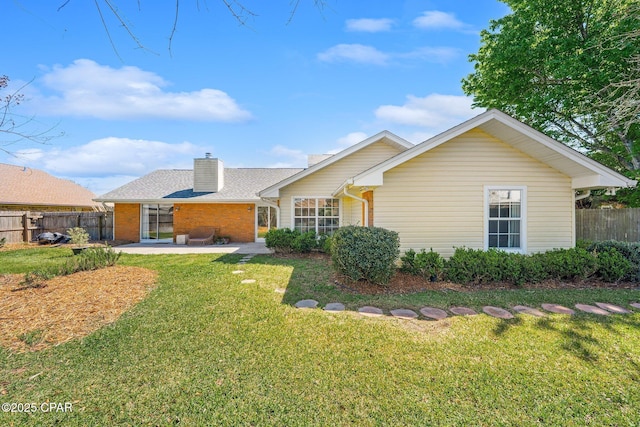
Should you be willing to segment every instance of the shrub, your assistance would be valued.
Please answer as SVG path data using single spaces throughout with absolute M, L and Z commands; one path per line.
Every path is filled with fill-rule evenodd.
M 455 248 L 454 253 L 445 264 L 445 275 L 447 279 L 455 283 L 464 284 L 477 283 L 481 283 L 484 259 L 484 251 L 467 248 Z
M 291 247 L 292 251 L 296 253 L 307 253 L 316 248 L 317 246 L 315 231 L 308 231 L 304 233 L 298 233 L 293 240 Z
M 332 239 L 331 235 L 327 234 L 322 234 L 318 237 L 317 242 L 317 247 L 319 251 L 329 254 L 331 254 Z
M 640 243 L 632 243 L 609 240 L 610 241 L 595 242 L 588 246 L 587 250 L 595 253 L 598 259 L 602 253 L 614 249 L 626 259 L 630 262 L 631 268 L 621 279 L 637 282 L 640 281 Z
M 272 249 L 277 253 L 289 253 L 293 252 L 293 247 L 295 239 L 301 234 L 299 231 L 286 228 L 281 228 L 277 229 L 270 229 L 265 236 L 265 244 L 268 248 Z
M 631 273 L 634 272 L 634 267 L 630 261 L 621 253 L 617 249 L 612 247 L 604 251 L 597 253 L 598 275 L 599 277 L 608 282 L 617 282 L 626 277 Z
M 387 284 L 395 272 L 395 262 L 399 255 L 399 238 L 396 232 L 377 227 L 346 226 L 339 229 L 332 235 L 332 259 L 334 268 L 340 273 L 355 281 L 363 279 L 376 284 Z
M 586 250 L 581 248 L 571 248 L 569 249 L 556 249 L 544 253 L 544 255 L 541 259 L 545 272 L 550 279 L 568 280 L 583 279 L 593 275 L 597 269 L 596 259 L 594 255 Z
M 410 248 L 401 258 L 401 270 L 410 274 L 417 275 L 429 280 L 435 280 L 439 278 L 442 273 L 444 265 L 444 259 L 436 252 L 431 249 L 428 253 L 423 248 L 419 254 Z
M 4 247 L 4 246 L 6 242 L 6 238 L 4 237 L 2 238 L 0 238 L 0 248 Z
M 89 241 L 89 236 L 88 232 L 84 229 L 80 227 L 74 227 L 67 230 L 67 234 L 71 237 L 71 243 L 77 246 L 81 246 L 86 245 Z

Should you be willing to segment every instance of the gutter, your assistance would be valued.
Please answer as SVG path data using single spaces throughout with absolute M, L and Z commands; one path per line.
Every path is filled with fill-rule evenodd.
M 343 191 L 344 195 L 351 198 L 356 200 L 359 201 L 364 204 L 364 222 L 363 226 L 368 227 L 369 221 L 369 213 L 368 215 L 369 208 L 369 204 L 367 200 L 359 197 L 347 192 L 347 186 L 344 186 Z

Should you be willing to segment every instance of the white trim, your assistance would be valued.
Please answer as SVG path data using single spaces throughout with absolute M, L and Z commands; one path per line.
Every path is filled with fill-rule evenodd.
M 360 202 L 364 205 L 364 222 L 363 226 L 368 228 L 369 220 L 369 204 L 368 200 L 365 199 L 354 195 L 348 192 L 348 190 L 346 186 L 345 186 L 343 190 L 343 194 L 351 198 Z
M 413 144 L 398 136 L 388 131 L 384 130 L 318 163 L 310 167 L 263 190 L 257 194 L 261 197 L 279 197 L 279 191 L 280 189 L 297 181 L 346 157 L 368 146 L 378 142 L 383 141 L 404 151 L 413 148 Z
M 521 204 L 520 227 L 520 248 L 496 248 L 508 252 L 527 253 L 527 222 L 528 218 L 527 209 L 527 186 L 517 185 L 484 185 L 483 194 L 483 201 L 484 205 L 483 210 L 483 241 L 484 251 L 489 250 L 489 231 L 488 227 L 489 215 L 489 192 L 493 190 L 516 190 L 521 191 Z
M 290 207 L 290 229 L 295 231 L 295 199 L 333 199 L 338 200 L 339 205 L 338 207 L 339 211 L 338 218 L 338 228 L 342 227 L 343 223 L 342 219 L 343 211 L 343 206 L 342 199 L 332 196 L 311 196 L 295 195 L 291 196 Z M 318 225 L 316 222 L 316 234 Z M 317 215 L 317 210 L 316 213 L 316 218 L 318 218 Z
M 591 172 L 586 178 L 582 175 L 571 176 L 573 188 L 618 187 L 633 187 L 638 183 L 589 158 L 575 150 L 551 138 L 498 110 L 492 109 L 481 114 L 409 149 L 355 176 L 352 183 L 356 186 L 378 186 L 383 185 L 383 173 L 458 136 L 475 128 L 480 128 L 488 122 L 497 122 L 517 131 L 528 138 L 534 143 L 538 143 L 561 155 L 565 158 L 580 165 Z M 543 162 L 543 159 L 537 159 Z
M 255 226 L 254 224 L 255 229 L 254 242 L 264 242 L 265 238 L 258 237 L 259 232 L 258 215 L 258 209 L 261 207 L 267 207 L 273 209 L 275 209 L 276 213 L 276 228 L 279 228 L 280 222 L 280 208 L 276 204 L 264 201 L 260 202 L 261 203 L 256 203 L 254 207 L 255 215 Z

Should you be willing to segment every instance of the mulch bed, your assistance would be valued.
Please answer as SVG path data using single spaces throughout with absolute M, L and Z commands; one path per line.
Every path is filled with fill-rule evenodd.
M 122 314 L 144 298 L 155 285 L 157 272 L 138 267 L 116 266 L 92 271 L 81 272 L 66 276 L 59 276 L 45 282 L 39 288 L 25 287 L 23 274 L 0 274 L 0 345 L 18 352 L 39 350 L 85 336 L 105 325 L 115 322 Z

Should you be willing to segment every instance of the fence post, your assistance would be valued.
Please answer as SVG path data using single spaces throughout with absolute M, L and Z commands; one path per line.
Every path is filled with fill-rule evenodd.
M 101 241 L 103 240 L 103 231 L 104 221 L 104 214 L 100 214 L 98 217 L 98 240 Z
M 23 242 L 27 243 L 30 241 L 29 230 L 29 211 L 26 212 L 26 213 L 22 215 L 23 236 Z

